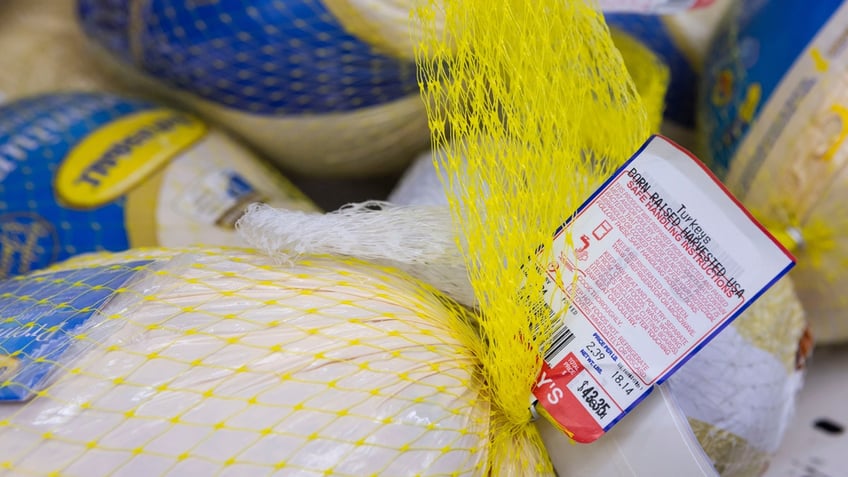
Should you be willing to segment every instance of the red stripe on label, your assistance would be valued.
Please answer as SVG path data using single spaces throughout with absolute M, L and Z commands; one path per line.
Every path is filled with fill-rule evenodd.
M 539 403 L 559 425 L 573 434 L 572 438 L 576 441 L 582 443 L 589 443 L 598 439 L 605 432 L 585 409 L 567 387 L 568 383 L 585 368 L 582 365 L 573 353 L 569 353 L 565 358 L 552 369 L 544 362 L 537 382 L 533 389 L 534 396 L 538 399 Z

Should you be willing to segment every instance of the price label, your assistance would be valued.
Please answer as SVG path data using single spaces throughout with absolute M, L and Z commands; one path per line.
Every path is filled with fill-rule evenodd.
M 544 352 L 544 363 L 533 392 L 534 405 L 539 405 L 578 442 L 592 442 L 605 433 L 671 374 L 789 270 L 796 263 L 792 255 L 749 214 L 696 158 L 664 137 L 654 136 L 623 166 L 560 229 L 554 237 L 551 263 L 537 263 L 548 274 L 543 295 L 553 315 L 561 319 Z M 567 246 L 568 234 L 574 246 Z

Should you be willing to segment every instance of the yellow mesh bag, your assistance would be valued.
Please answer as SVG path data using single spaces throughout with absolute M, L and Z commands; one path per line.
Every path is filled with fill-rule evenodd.
M 540 367 L 539 352 L 551 334 L 553 323 L 546 314 L 535 313 L 532 304 L 540 299 L 544 280 L 540 268 L 529 262 L 534 250 L 541 246 L 540 263 L 548 263 L 553 233 L 589 194 L 597 178 L 605 178 L 646 140 L 650 127 L 646 112 L 600 13 L 588 2 L 508 0 L 494 3 L 477 0 L 450 0 L 438 3 L 429 1 L 412 13 L 418 27 L 417 63 L 435 148 L 444 150 L 437 163 L 457 230 L 457 243 L 465 258 L 469 278 L 479 304 L 475 316 L 487 345 L 480 360 L 494 409 L 504 418 L 494 421 L 491 466 L 497 469 L 543 446 L 528 413 L 528 391 L 534 385 Z
M 723 476 L 754 476 L 762 474 L 785 433 L 801 383 L 802 370 L 797 361 L 806 351 L 799 348 L 807 324 L 792 282 L 787 276 L 776 284 L 669 380 L 669 387 L 687 417 L 700 444 Z M 631 37 L 611 27 L 612 35 L 648 111 L 652 129 L 657 132 L 661 119 L 668 70 L 654 55 Z M 426 206 L 447 204 L 446 195 L 433 164 L 439 153 L 428 152 L 418 158 L 389 197 L 390 202 L 407 206 Z M 454 295 L 465 296 L 450 289 L 442 288 Z M 429 223 L 431 230 L 437 225 Z
M 435 147 L 441 149 L 434 159 L 457 225 L 472 285 L 480 302 L 479 322 L 485 336 L 490 332 L 499 346 L 482 358 L 496 404 L 509 410 L 504 413 L 512 418 L 505 436 L 523 435 L 528 446 L 538 445 L 531 430 L 521 429 L 524 381 L 536 375 L 519 376 L 517 369 L 531 369 L 533 346 L 524 347 L 513 339 L 527 322 L 544 329 L 545 323 L 528 313 L 511 295 L 517 283 L 525 283 L 530 290 L 539 285 L 531 269 L 527 278 L 510 273 L 526 259 L 526 250 L 532 241 L 548 246 L 543 227 L 573 210 L 590 191 L 593 180 L 606 177 L 610 167 L 627 155 L 627 132 L 640 133 L 646 126 L 637 124 L 636 103 L 611 94 L 617 100 L 605 103 L 609 91 L 620 92 L 626 82 L 614 73 L 592 76 L 616 63 L 603 55 L 602 41 L 588 32 L 559 31 L 558 14 L 579 19 L 580 28 L 589 28 L 595 17 L 579 2 L 535 7 L 516 0 L 490 7 L 470 6 L 473 2 L 450 2 L 445 6 L 446 34 L 426 28 L 430 9 L 418 14 L 425 26 L 419 60 L 425 97 L 434 105 L 429 111 Z M 726 475 L 749 475 L 761 472 L 785 429 L 800 379 L 793 364 L 805 323 L 790 283 L 785 280 L 712 346 L 679 382 L 685 410 L 694 426 L 709 455 Z M 699 378 L 722 370 L 708 361 L 727 354 L 728 344 L 738 355 L 724 384 L 712 380 L 714 393 L 697 395 L 690 384 Z M 752 385 L 761 402 L 757 405 L 732 399 L 735 388 Z M 556 71 L 598 60 L 604 66 L 589 66 L 560 78 Z M 645 75 L 630 63 L 626 64 L 639 84 L 646 84 Z M 618 35 L 619 47 L 627 52 L 629 38 Z M 495 387 L 508 382 L 513 394 Z M 463 115 L 462 108 L 468 106 L 472 113 Z

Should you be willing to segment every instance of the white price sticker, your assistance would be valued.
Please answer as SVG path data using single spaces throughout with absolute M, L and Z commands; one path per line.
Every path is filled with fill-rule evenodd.
M 538 264 L 546 271 L 545 300 L 554 312 L 567 308 L 545 354 L 545 363 L 533 393 L 536 400 L 577 442 L 592 442 L 603 434 L 673 372 L 794 265 L 794 258 L 741 206 L 706 168 L 687 152 L 662 136 L 654 136 L 580 208 L 554 238 L 551 263 Z M 567 246 L 566 237 L 570 234 L 575 246 Z M 575 275 L 577 280 L 562 280 Z

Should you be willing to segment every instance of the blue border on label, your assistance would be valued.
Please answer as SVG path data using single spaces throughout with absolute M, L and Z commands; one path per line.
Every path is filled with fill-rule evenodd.
M 795 258 L 775 239 L 773 235 L 759 223 L 724 185 L 711 170 L 690 152 L 665 136 L 654 134 L 649 137 L 638 150 L 613 173 L 587 198 L 553 234 L 555 236 L 568 226 L 574 218 L 581 212 L 601 193 L 606 190 L 613 180 L 618 179 L 632 162 L 641 155 L 644 151 L 654 140 L 661 139 L 666 141 L 695 161 L 715 184 L 762 230 L 790 259 L 790 264 L 781 271 L 758 292 L 754 295 L 742 306 L 711 333 L 704 337 L 689 353 L 685 355 L 673 366 L 661 376 L 641 395 L 617 417 L 602 429 L 607 432 L 646 398 L 653 391 L 655 387 L 662 384 L 693 356 L 696 354 L 726 327 L 731 323 L 764 293 L 770 289 L 775 283 L 786 275 L 796 264 Z M 545 247 L 541 246 L 537 250 L 537 252 Z

